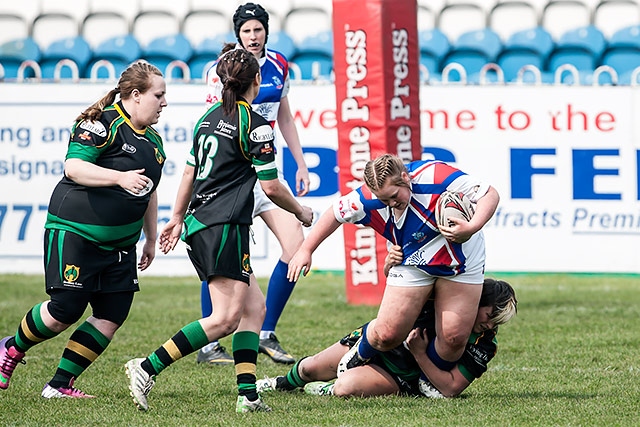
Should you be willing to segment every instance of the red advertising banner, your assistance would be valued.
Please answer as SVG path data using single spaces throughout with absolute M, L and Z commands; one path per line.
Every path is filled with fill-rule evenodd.
M 396 153 L 407 162 L 421 157 L 419 106 L 419 58 L 417 24 L 417 6 L 415 0 L 333 0 L 334 63 L 339 146 L 338 151 L 339 181 L 340 191 L 343 195 L 362 185 L 362 172 L 367 161 L 383 153 Z M 346 294 L 348 303 L 375 305 L 380 303 L 386 285 L 382 267 L 387 252 L 385 240 L 371 229 L 348 224 L 344 226 Z

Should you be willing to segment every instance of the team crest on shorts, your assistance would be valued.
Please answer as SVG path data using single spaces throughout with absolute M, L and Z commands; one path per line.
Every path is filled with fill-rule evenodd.
M 250 263 L 250 258 L 249 254 L 244 254 L 243 256 L 242 263 L 242 267 L 245 272 L 249 272 L 251 268 Z
M 80 267 L 74 266 L 76 265 L 71 265 L 67 264 L 65 267 L 63 274 L 65 281 L 70 282 L 77 282 L 80 272 Z
M 352 331 L 352 333 L 350 335 L 351 338 L 358 338 L 362 337 L 363 328 L 362 327 Z

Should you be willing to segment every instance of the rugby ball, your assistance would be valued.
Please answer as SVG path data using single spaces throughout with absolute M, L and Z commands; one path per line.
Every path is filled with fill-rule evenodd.
M 474 216 L 474 208 L 472 203 L 468 197 L 464 193 L 458 192 L 445 191 L 440 196 L 436 204 L 435 212 L 437 225 L 445 227 L 452 226 L 455 224 L 449 219 L 453 217 L 468 221 Z

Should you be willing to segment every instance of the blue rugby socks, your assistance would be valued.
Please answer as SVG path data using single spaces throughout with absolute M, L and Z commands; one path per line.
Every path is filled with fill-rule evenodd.
M 358 347 L 358 353 L 361 359 L 366 360 L 370 359 L 380 352 L 377 349 L 373 348 L 369 342 L 367 337 L 367 333 L 368 323 L 362 328 L 362 338 Z
M 435 338 L 429 342 L 427 349 L 427 354 L 429 358 L 434 364 L 435 366 L 444 371 L 449 371 L 456 366 L 456 362 L 447 361 L 441 358 L 437 353 L 435 346 Z
M 266 298 L 266 315 L 262 327 L 262 331 L 269 332 L 275 331 L 276 326 L 281 315 L 294 289 L 296 282 L 289 281 L 287 277 L 288 268 L 288 264 L 279 259 L 273 271 L 269 281 Z

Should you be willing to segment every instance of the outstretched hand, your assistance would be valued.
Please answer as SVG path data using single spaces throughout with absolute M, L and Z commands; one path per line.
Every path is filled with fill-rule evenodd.
M 171 218 L 164 227 L 159 237 L 159 246 L 162 252 L 166 254 L 171 250 L 173 250 L 179 241 L 182 230 L 183 221 L 175 218 Z
M 311 253 L 300 248 L 294 255 L 292 259 L 289 261 L 287 277 L 289 281 L 293 282 L 297 282 L 299 278 L 301 273 L 306 276 L 309 271 L 311 264 Z

